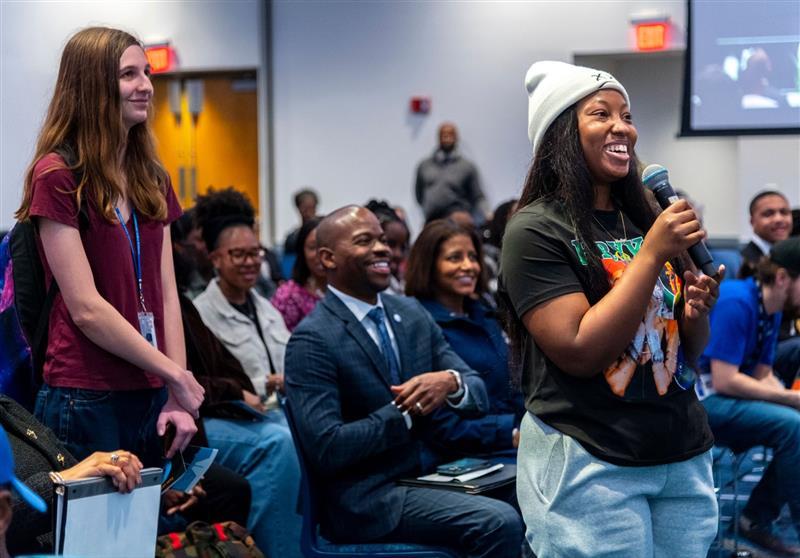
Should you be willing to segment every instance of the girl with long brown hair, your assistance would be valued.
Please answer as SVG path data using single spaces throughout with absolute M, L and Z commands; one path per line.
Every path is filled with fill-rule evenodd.
M 175 434 L 167 453 L 185 447 L 196 430 L 194 422 L 204 391 L 187 370 L 182 325 L 172 262 L 169 224 L 182 213 L 167 175 L 155 153 L 153 136 L 148 126 L 153 90 L 149 77 L 150 69 L 141 43 L 127 32 L 94 26 L 75 33 L 64 48 L 55 89 L 26 179 L 22 202 L 16 218 L 34 220 L 38 228 L 40 252 L 47 282 L 56 281 L 60 291 L 54 300 L 50 316 L 43 385 L 36 399 L 36 417 L 52 429 L 79 460 L 96 451 L 111 451 L 122 446 L 135 451 L 146 465 L 158 464 L 162 449 L 158 437 L 172 424 Z

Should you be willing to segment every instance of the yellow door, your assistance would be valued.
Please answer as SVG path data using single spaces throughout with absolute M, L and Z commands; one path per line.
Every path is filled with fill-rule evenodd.
M 171 177 L 174 188 L 184 208 L 193 206 L 197 195 L 205 193 L 211 187 L 219 189 L 231 186 L 246 194 L 258 212 L 257 95 L 254 72 L 247 76 L 216 75 L 212 74 L 191 77 L 202 81 L 202 102 L 199 113 L 194 116 L 190 113 L 187 77 L 163 75 L 153 77 L 155 91 L 153 129 L 158 141 L 158 153 Z M 180 118 L 176 117 L 170 110 L 169 89 L 171 80 L 179 80 Z

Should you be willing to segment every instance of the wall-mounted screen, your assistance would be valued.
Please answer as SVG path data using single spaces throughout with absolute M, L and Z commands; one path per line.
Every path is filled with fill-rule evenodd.
M 783 0 L 750 1 L 746 0 L 688 0 L 688 28 L 682 123 L 682 135 L 711 135 L 800 133 L 800 2 Z

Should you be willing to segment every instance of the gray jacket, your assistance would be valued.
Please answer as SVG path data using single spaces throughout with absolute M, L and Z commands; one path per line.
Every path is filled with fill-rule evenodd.
M 473 163 L 465 159 L 455 150 L 447 153 L 438 148 L 432 156 L 422 161 L 417 168 L 415 191 L 416 200 L 422 207 L 426 220 L 442 217 L 454 210 L 465 210 L 474 215 L 477 211 L 485 213 L 485 197 L 482 189 L 478 171 Z

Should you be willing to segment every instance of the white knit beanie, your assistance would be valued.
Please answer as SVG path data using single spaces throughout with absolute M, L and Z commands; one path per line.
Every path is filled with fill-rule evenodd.
M 534 155 L 547 129 L 562 112 L 586 96 L 601 89 L 613 89 L 620 92 L 630 107 L 630 100 L 624 87 L 609 73 L 586 67 L 555 61 L 542 61 L 532 64 L 525 77 L 525 84 L 529 98 L 529 121 L 528 132 Z

